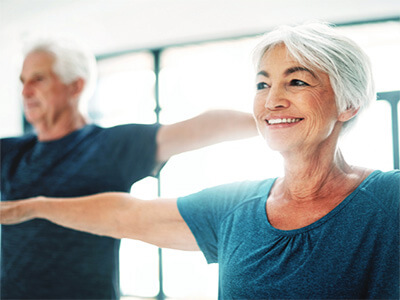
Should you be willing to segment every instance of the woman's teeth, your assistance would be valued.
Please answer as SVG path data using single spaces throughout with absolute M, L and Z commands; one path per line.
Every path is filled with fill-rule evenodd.
M 281 119 L 275 119 L 267 120 L 268 124 L 272 125 L 277 124 L 290 123 L 294 123 L 298 122 L 303 119 L 297 118 L 283 118 Z

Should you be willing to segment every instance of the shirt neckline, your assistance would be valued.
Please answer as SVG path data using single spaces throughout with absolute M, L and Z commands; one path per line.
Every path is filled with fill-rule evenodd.
M 36 135 L 36 143 L 42 147 L 49 147 L 53 145 L 58 145 L 56 144 L 67 142 L 71 140 L 74 140 L 80 133 L 84 132 L 89 128 L 93 127 L 95 125 L 91 124 L 87 124 L 82 127 L 60 138 L 55 140 L 45 141 L 39 141 Z
M 343 209 L 359 192 L 362 189 L 368 184 L 370 180 L 382 171 L 375 170 L 364 179 L 355 190 L 333 209 L 328 213 L 324 216 L 316 221 L 304 227 L 299 228 L 290 230 L 284 230 L 276 228 L 271 224 L 268 218 L 267 213 L 266 206 L 268 197 L 273 186 L 277 178 L 274 178 L 262 202 L 263 211 L 266 225 L 268 230 L 277 233 L 281 235 L 295 235 L 306 232 L 318 227 L 333 217 Z

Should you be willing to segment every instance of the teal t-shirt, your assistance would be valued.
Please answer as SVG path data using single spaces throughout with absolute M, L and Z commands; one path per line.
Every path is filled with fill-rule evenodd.
M 219 263 L 219 299 L 399 299 L 399 231 L 400 171 L 387 172 L 375 171 L 361 183 L 358 188 L 328 214 L 314 223 L 302 228 L 288 231 L 276 229 L 269 223 L 266 212 L 266 201 L 275 179 L 253 182 L 234 183 L 212 188 L 178 199 L 178 209 L 193 233 L 201 250 L 209 263 Z

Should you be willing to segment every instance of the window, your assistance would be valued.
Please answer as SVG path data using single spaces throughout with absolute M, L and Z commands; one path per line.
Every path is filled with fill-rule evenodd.
M 137 123 L 150 124 L 156 122 L 154 93 L 155 75 L 153 69 L 153 56 L 147 52 L 140 52 L 100 61 L 98 65 L 99 76 L 96 94 L 89 104 L 89 115 L 94 122 L 105 127 L 126 123 Z M 159 287 L 158 280 L 159 276 L 158 269 L 158 251 L 157 247 L 133 240 L 123 239 L 121 243 L 120 254 L 120 278 L 122 295 L 134 295 L 142 297 L 152 297 L 158 294 Z M 133 185 L 131 190 L 133 195 L 143 199 L 151 199 L 157 197 L 157 178 L 148 177 Z
M 153 123 L 157 120 L 154 111 L 155 103 L 153 90 L 154 90 L 155 75 L 153 69 L 153 58 L 150 52 L 142 52 L 100 61 L 98 64 L 98 83 L 95 95 L 89 103 L 89 114 L 92 120 L 98 124 L 106 127 L 126 123 L 141 123 L 148 124 Z
M 355 127 L 342 141 L 342 149 L 347 160 L 357 165 L 362 165 L 377 169 L 388 170 L 393 169 L 393 156 L 392 129 L 391 108 L 388 101 L 377 101 L 362 115 Z M 356 26 L 340 27 L 341 31 L 359 44 L 367 53 L 371 60 L 376 86 L 377 92 L 400 91 L 400 78 L 395 70 L 400 67 L 400 60 L 397 54 L 400 50 L 400 22 L 384 22 L 386 23 L 368 24 Z

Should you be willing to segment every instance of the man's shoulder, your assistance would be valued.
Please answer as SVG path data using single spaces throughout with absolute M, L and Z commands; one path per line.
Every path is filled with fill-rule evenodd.
M 103 136 L 109 141 L 117 141 L 120 143 L 129 143 L 133 142 L 135 143 L 138 141 L 149 142 L 155 140 L 158 131 L 161 126 L 160 124 L 140 124 L 133 123 L 127 124 L 118 125 L 110 127 L 103 127 L 100 129 Z
M 162 125 L 154 123 L 155 124 L 144 124 L 131 123 L 127 124 L 123 124 L 110 127 L 102 127 L 102 130 L 108 132 L 122 132 L 120 133 L 129 132 L 141 132 L 152 131 L 156 130 L 160 127 L 162 126 Z
M 13 137 L 6 137 L 0 138 L 0 142 L 1 152 L 4 153 L 9 151 L 13 149 L 24 147 L 25 145 L 35 141 L 37 139 L 36 135 L 32 134 L 27 134 L 25 135 Z
M 36 135 L 32 134 L 23 134 L 25 135 L 17 136 L 1 137 L 0 139 L 1 143 L 21 143 L 32 140 L 36 138 Z

